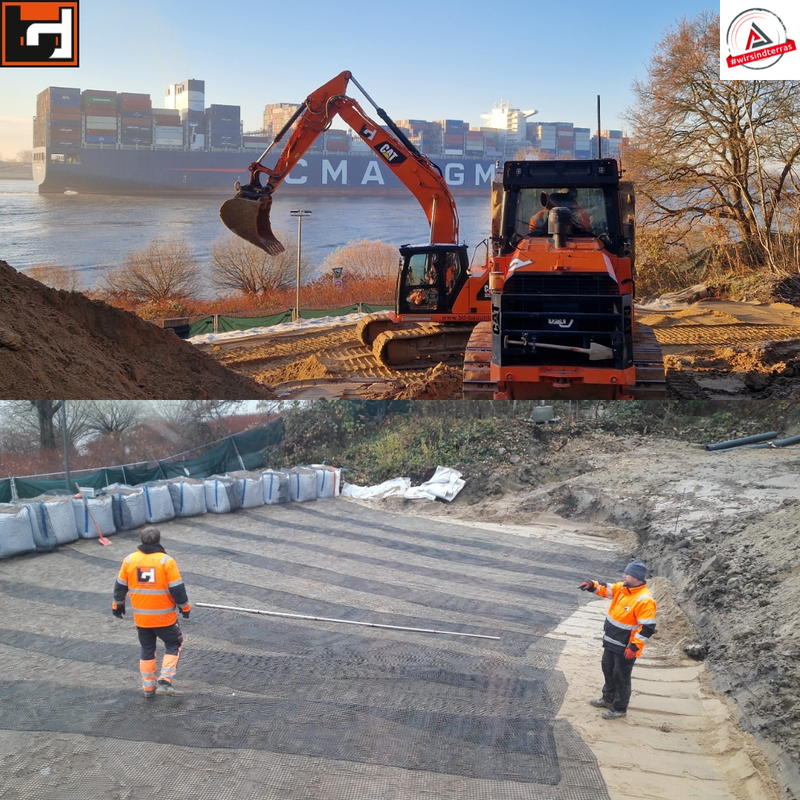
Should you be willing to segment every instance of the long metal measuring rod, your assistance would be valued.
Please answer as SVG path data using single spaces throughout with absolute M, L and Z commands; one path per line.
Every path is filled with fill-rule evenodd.
M 439 634 L 495 640 L 500 640 L 501 637 L 466 633 L 390 625 L 330 618 L 317 617 L 279 612 L 274 612 L 255 609 L 212 604 L 197 602 L 192 605 L 198 607 L 211 608 L 280 617 L 356 625 L 378 628 L 409 631 L 434 634 Z

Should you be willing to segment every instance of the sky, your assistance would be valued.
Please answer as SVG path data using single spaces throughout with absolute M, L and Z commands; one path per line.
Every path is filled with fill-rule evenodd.
M 36 95 L 49 86 L 150 94 L 154 107 L 163 107 L 165 86 L 191 78 L 205 81 L 205 103 L 239 105 L 246 131 L 261 128 L 264 105 L 277 102 L 298 102 L 340 72 L 347 69 L 392 119 L 462 119 L 476 127 L 485 124 L 480 117 L 503 100 L 518 108 L 539 110 L 531 121 L 566 122 L 596 130 L 597 96 L 601 96 L 602 128 L 626 130 L 623 112 L 633 103 L 632 82 L 644 78 L 655 46 L 678 20 L 718 6 L 705 0 L 672 0 L 668 4 L 651 0 L 558 1 L 506 0 L 496 5 L 486 0 L 409 0 L 388 4 L 362 0 L 239 0 L 234 3 L 206 0 L 79 0 L 79 68 L 0 67 L 0 158 L 12 159 L 32 146 L 32 121 L 36 108 Z M 350 94 L 361 102 L 361 95 L 353 86 Z

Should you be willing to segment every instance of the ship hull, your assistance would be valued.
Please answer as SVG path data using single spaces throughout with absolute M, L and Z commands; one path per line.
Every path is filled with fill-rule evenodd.
M 68 151 L 37 147 L 34 151 L 33 175 L 41 194 L 72 192 L 89 194 L 142 195 L 174 194 L 231 195 L 236 182 L 244 184 L 249 181 L 249 164 L 260 156 L 261 152 L 220 152 L 175 150 L 95 148 L 78 148 Z M 307 153 L 284 180 L 280 193 L 324 192 L 329 195 L 380 195 L 407 194 L 408 190 L 391 172 L 390 168 L 371 154 Z M 494 159 L 476 159 L 447 157 L 432 159 L 442 171 L 452 193 L 456 195 L 489 195 L 496 164 Z

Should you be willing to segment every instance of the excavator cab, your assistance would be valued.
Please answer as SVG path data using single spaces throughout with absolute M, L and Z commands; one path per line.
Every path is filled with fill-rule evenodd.
M 451 312 L 455 301 L 469 276 L 469 262 L 466 245 L 432 244 L 416 246 L 405 245 L 400 248 L 400 269 L 398 279 L 396 311 L 400 315 L 414 315 L 443 314 Z

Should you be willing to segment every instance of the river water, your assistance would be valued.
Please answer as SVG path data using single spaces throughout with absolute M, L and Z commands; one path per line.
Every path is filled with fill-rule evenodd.
M 160 197 L 154 198 L 87 195 L 39 195 L 34 181 L 0 180 L 0 258 L 21 271 L 44 263 L 77 269 L 84 289 L 95 287 L 104 271 L 119 266 L 128 252 L 143 248 L 154 239 L 180 237 L 189 242 L 203 265 L 209 264 L 208 247 L 219 238 L 230 234 L 219 219 L 219 208 L 225 197 Z M 327 197 L 316 195 L 281 195 L 278 190 L 270 216 L 276 235 L 297 235 L 297 220 L 288 212 L 299 208 L 313 211 L 302 223 L 302 251 L 319 267 L 330 253 L 352 241 L 375 238 L 395 245 L 428 241 L 428 227 L 424 212 L 413 197 Z M 488 196 L 456 198 L 461 222 L 461 239 L 471 250 L 489 235 L 490 200 Z

